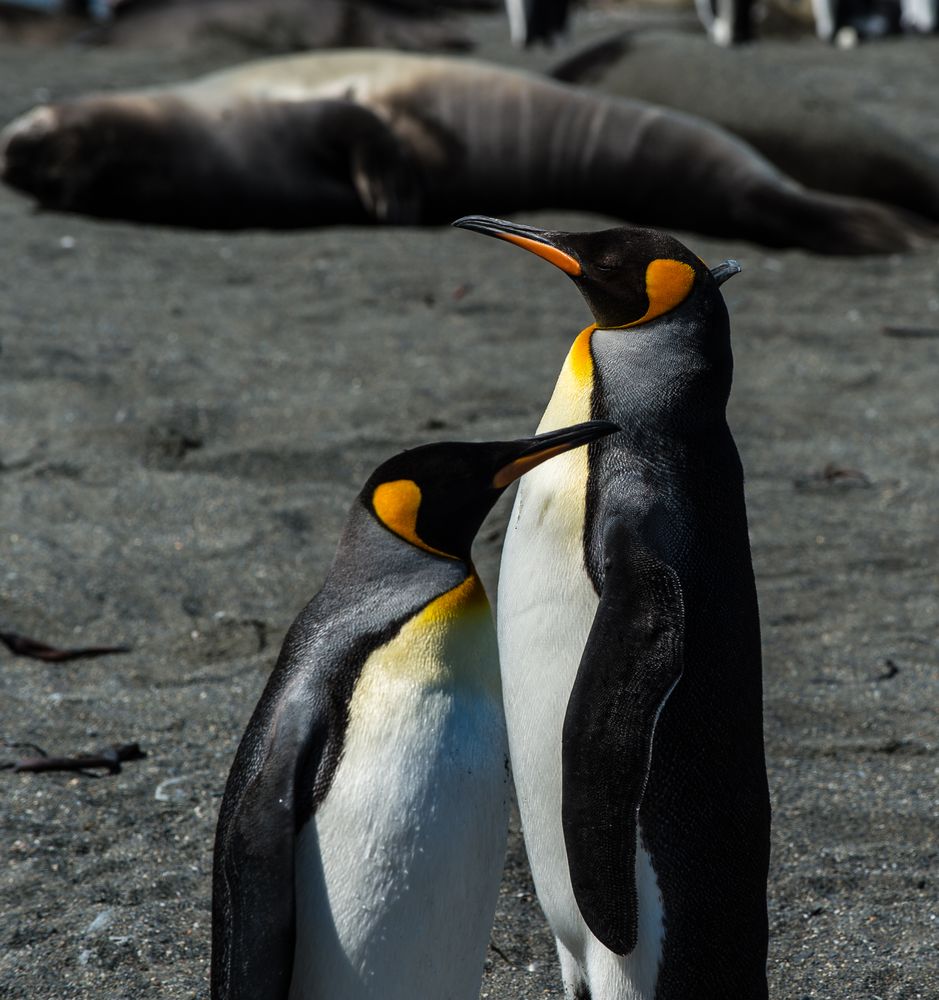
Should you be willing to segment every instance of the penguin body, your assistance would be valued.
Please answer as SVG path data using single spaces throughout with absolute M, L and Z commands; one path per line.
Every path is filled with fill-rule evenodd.
M 486 445 L 436 445 L 401 454 L 376 470 L 355 503 L 325 585 L 294 623 L 237 752 L 220 811 L 214 854 L 212 1000 L 295 1000 L 438 997 L 474 998 L 478 993 L 503 861 L 507 822 L 507 761 L 495 632 L 486 595 L 469 558 L 472 537 L 505 486 L 537 461 L 613 429 L 598 423 L 538 439 Z
M 538 895 L 556 938 L 567 997 L 579 1000 L 759 1000 L 766 997 L 766 884 L 769 842 L 769 806 L 763 747 L 759 626 L 743 495 L 741 466 L 724 414 L 732 371 L 727 314 L 717 285 L 738 268 L 730 263 L 712 272 L 676 240 L 648 230 L 624 229 L 588 234 L 552 233 L 474 216 L 457 224 L 513 242 L 557 264 L 577 282 L 597 320 L 574 341 L 539 429 L 585 417 L 616 421 L 622 431 L 533 472 L 520 486 L 505 542 L 499 588 L 499 644 L 512 766 L 527 849 Z
M 478 577 L 472 575 L 410 619 L 392 641 L 376 650 L 366 661 L 351 700 L 343 754 L 329 795 L 297 840 L 298 940 L 311 943 L 297 951 L 292 996 L 394 997 L 435 996 L 446 983 L 443 995 L 476 997 L 504 856 L 507 819 L 506 743 L 497 675 L 495 637 L 488 605 Z M 343 947 L 322 950 L 331 932 Z M 411 975 L 403 979 L 400 966 L 406 954 Z M 375 762 L 381 761 L 380 780 L 376 780 Z
M 534 470 L 530 488 L 518 495 L 504 545 L 499 591 L 500 644 L 507 723 L 513 736 L 511 759 L 525 835 L 526 848 L 539 896 L 555 936 L 565 984 L 584 982 L 580 964 L 590 966 L 593 998 L 631 998 L 627 984 L 634 985 L 636 997 L 654 997 L 655 971 L 661 958 L 662 907 L 655 875 L 641 842 L 637 842 L 636 887 L 638 898 L 640 941 L 635 951 L 621 960 L 613 956 L 594 938 L 577 905 L 570 878 L 562 823 L 562 777 L 561 730 L 579 667 L 600 602 L 584 565 L 582 551 L 587 483 L 587 456 L 571 455 L 556 459 L 557 469 Z M 596 992 L 598 969 L 609 983 L 606 989 Z M 551 423 L 551 407 L 541 423 Z

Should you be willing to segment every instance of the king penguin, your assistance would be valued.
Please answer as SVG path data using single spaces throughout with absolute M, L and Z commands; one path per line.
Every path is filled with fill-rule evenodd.
M 321 589 L 289 629 L 280 656 L 237 750 L 220 809 L 214 852 L 212 1000 L 477 1000 L 501 873 L 507 832 L 507 751 L 494 624 L 485 592 L 470 559 L 471 541 L 505 487 L 538 463 L 617 429 L 610 423 L 590 422 L 517 442 L 434 444 L 408 450 L 375 470 L 352 506 L 335 558 Z
M 511 41 L 518 46 L 528 47 L 539 41 L 550 46 L 564 35 L 569 17 L 569 0 L 506 0 L 506 8 L 509 20 Z
M 729 320 L 719 285 L 740 268 L 731 260 L 711 271 L 675 238 L 648 229 L 621 228 L 589 233 L 550 232 L 483 217 L 468 217 L 455 225 L 512 242 L 554 263 L 575 281 L 595 319 L 573 342 L 542 420 L 541 431 L 586 418 L 614 420 L 623 430 L 536 471 L 521 484 L 504 545 L 498 597 L 498 635 L 511 759 L 526 845 L 540 901 L 556 938 L 567 998 L 580 1000 L 758 1000 L 767 996 L 767 879 L 770 815 L 763 742 L 760 634 L 740 461 L 724 415 L 732 378 Z

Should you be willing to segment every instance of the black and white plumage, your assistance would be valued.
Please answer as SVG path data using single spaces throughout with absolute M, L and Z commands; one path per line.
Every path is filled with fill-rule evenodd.
M 477 1000 L 501 873 L 507 828 L 508 777 L 495 630 L 487 598 L 469 557 L 472 541 L 485 516 L 509 483 L 539 462 L 612 431 L 614 425 L 597 422 L 524 441 L 430 445 L 395 456 L 376 470 L 354 502 L 336 556 L 322 588 L 293 624 L 237 751 L 220 809 L 214 854 L 212 1000 L 413 1000 L 416 996 Z
M 576 282 L 596 320 L 575 339 L 539 427 L 543 431 L 586 417 L 614 420 L 622 431 L 534 472 L 519 489 L 504 547 L 499 589 L 499 645 L 512 766 L 527 849 L 538 895 L 555 935 L 567 997 L 597 1000 L 759 1000 L 766 997 L 766 886 L 769 846 L 769 803 L 762 736 L 760 634 L 740 461 L 724 416 L 732 372 L 728 317 L 718 285 L 739 269 L 732 261 L 712 271 L 676 239 L 650 230 L 624 228 L 592 233 L 548 232 L 488 218 L 472 217 L 457 224 L 520 245 L 562 268 Z

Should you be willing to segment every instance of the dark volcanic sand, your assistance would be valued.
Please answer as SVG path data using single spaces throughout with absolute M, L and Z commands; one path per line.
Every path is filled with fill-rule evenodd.
M 515 436 L 533 429 L 572 337 L 588 319 L 575 288 L 536 258 L 462 231 L 338 229 L 300 234 L 211 234 L 143 228 L 33 212 L 25 200 L 0 190 L 0 369 L 3 387 L 0 450 L 0 626 L 57 644 L 132 643 L 130 655 L 53 665 L 1 652 L 0 736 L 66 754 L 137 739 L 149 755 L 112 778 L 0 773 L 0 826 L 5 857 L 0 884 L 0 998 L 45 1000 L 205 996 L 208 964 L 211 845 L 216 811 L 232 753 L 291 618 L 319 586 L 348 504 L 372 466 L 401 447 L 432 439 Z M 842 261 L 688 236 L 688 243 L 709 262 L 738 256 L 745 272 L 726 286 L 738 362 L 731 416 L 744 461 L 764 629 L 767 747 L 775 815 L 770 895 L 770 980 L 776 998 L 939 998 L 936 855 L 939 484 L 939 243 L 913 255 Z M 905 99 L 939 58 L 937 41 L 892 42 L 847 55 L 807 42 L 773 49 L 773 66 L 792 65 L 789 85 L 833 86 L 937 144 L 935 103 Z M 0 51 L 0 119 L 8 119 L 44 96 L 184 76 L 215 58 L 103 51 L 36 52 Z M 561 995 L 551 941 L 531 891 L 516 822 L 482 996 L 511 998 Z M 476 545 L 478 562 L 493 594 L 506 499 Z M 531 222 L 563 228 L 599 228 L 599 218 L 540 213 Z M 928 336 L 886 336 L 886 325 L 917 328 Z

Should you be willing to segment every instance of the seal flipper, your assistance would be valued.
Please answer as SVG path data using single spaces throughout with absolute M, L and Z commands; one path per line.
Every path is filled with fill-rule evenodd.
M 324 755 L 328 726 L 324 712 L 318 712 L 319 718 L 309 718 L 308 713 L 317 709 L 308 703 L 301 712 L 275 713 L 273 701 L 265 695 L 238 749 L 220 812 L 214 852 L 212 978 L 211 993 L 213 1000 L 287 1000 L 293 971 L 296 927 L 294 876 L 294 855 L 298 812 L 297 777 L 316 772 Z M 297 755 L 297 741 L 305 744 Z
M 621 59 L 628 51 L 633 32 L 628 30 L 619 30 L 612 34 L 587 43 L 547 69 L 545 75 L 560 82 L 585 85 L 597 84 L 609 69 Z
M 633 527 L 615 518 L 604 534 L 605 571 L 600 600 L 568 704 L 562 737 L 562 821 L 572 886 L 580 911 L 592 933 L 610 950 L 624 956 L 635 948 L 638 937 L 638 902 L 635 870 L 638 814 L 650 766 L 654 728 L 660 710 L 682 673 L 683 609 L 680 584 L 674 571 L 644 545 Z
M 340 184 L 350 183 L 368 219 L 375 222 L 393 224 L 418 224 L 422 221 L 421 190 L 417 169 L 410 154 L 388 123 L 370 109 L 350 99 L 323 99 L 297 103 L 291 109 L 290 102 L 283 102 L 286 109 L 297 116 L 296 133 L 312 138 L 309 151 L 313 165 L 331 164 Z
M 415 225 L 421 222 L 421 193 L 416 170 L 389 130 L 388 141 L 376 142 L 372 136 L 369 141 L 357 142 L 353 147 L 351 155 L 352 181 L 365 209 L 376 221 L 394 225 Z

